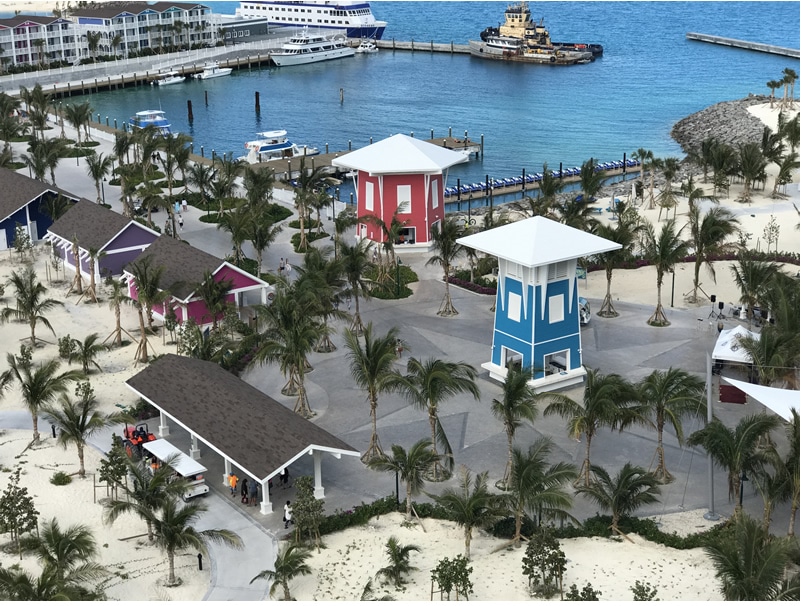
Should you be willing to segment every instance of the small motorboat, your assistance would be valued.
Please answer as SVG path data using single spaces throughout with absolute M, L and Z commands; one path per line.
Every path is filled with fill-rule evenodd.
M 249 163 L 256 163 L 279 159 L 289 159 L 297 157 L 318 155 L 319 149 L 307 146 L 299 146 L 288 139 L 286 130 L 258 132 L 258 139 L 245 143 L 245 147 L 248 151 L 247 155 L 243 157 Z
M 356 53 L 362 54 L 366 54 L 375 53 L 379 50 L 374 40 L 368 39 L 363 39 L 359 45 L 356 49 Z
M 151 85 L 163 86 L 181 83 L 185 82 L 185 77 L 176 71 L 170 71 L 159 75 L 156 80 L 152 81 Z
M 159 134 L 163 136 L 169 136 L 171 133 L 171 126 L 163 111 L 159 110 L 144 110 L 137 113 L 129 119 L 129 125 L 133 131 L 140 129 L 144 129 L 148 127 L 154 127 Z
M 205 64 L 202 72 L 196 75 L 197 78 L 202 79 L 208 79 L 230 75 L 233 69 L 229 67 L 220 67 L 217 62 L 210 62 Z

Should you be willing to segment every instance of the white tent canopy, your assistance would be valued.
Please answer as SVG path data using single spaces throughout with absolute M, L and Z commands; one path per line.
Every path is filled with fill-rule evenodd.
M 720 361 L 741 363 L 748 364 L 752 364 L 752 358 L 744 349 L 741 345 L 739 340 L 741 337 L 750 336 L 755 339 L 759 339 L 759 333 L 754 333 L 739 325 L 729 330 L 722 330 L 718 338 L 712 354 L 713 361 Z
M 800 409 L 800 391 L 783 389 L 757 385 L 733 379 L 722 377 L 723 380 L 739 389 L 787 421 L 792 421 L 792 410 L 795 410 L 799 415 Z

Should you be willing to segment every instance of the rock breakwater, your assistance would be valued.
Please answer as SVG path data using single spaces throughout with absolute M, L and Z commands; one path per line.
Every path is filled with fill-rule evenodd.
M 749 97 L 739 100 L 718 103 L 682 119 L 674 125 L 671 131 L 671 136 L 682 148 L 687 153 L 699 149 L 702 141 L 708 138 L 714 138 L 731 146 L 736 147 L 741 144 L 750 142 L 757 143 L 761 141 L 764 125 L 760 120 L 747 111 L 748 107 L 770 102 L 770 97 L 763 95 L 750 95 Z

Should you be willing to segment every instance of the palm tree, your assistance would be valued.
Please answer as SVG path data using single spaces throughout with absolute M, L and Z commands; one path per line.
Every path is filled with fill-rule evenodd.
M 97 545 L 91 530 L 88 526 L 80 524 L 72 525 L 62 530 L 57 519 L 53 517 L 49 522 L 45 522 L 36 536 L 32 536 L 24 540 L 24 548 L 34 553 L 42 565 L 43 572 L 53 575 L 53 579 L 58 583 L 80 584 L 96 580 L 107 574 L 107 570 L 94 561 L 98 555 Z
M 450 297 L 449 280 L 451 268 L 458 257 L 462 255 L 465 249 L 455 241 L 459 236 L 459 228 L 454 220 L 444 220 L 432 226 L 431 235 L 432 250 L 435 254 L 427 260 L 426 265 L 438 264 L 442 267 L 445 286 L 445 295 L 437 314 L 446 317 L 453 316 L 459 313 L 454 306 Z
M 431 441 L 427 439 L 422 439 L 417 442 L 406 452 L 402 446 L 395 444 L 391 445 L 392 457 L 384 453 L 369 460 L 367 464 L 370 469 L 383 472 L 397 473 L 401 481 L 405 482 L 406 496 L 406 516 L 409 521 L 412 515 L 412 497 L 418 495 L 422 490 L 425 479 L 425 475 L 440 458 L 433 450 Z
M 749 335 L 738 336 L 738 343 L 750 360 L 760 385 L 771 386 L 776 382 L 790 384 L 793 389 L 797 387 L 798 365 L 794 365 L 792 361 L 794 355 L 798 356 L 799 346 L 799 332 L 793 332 L 769 326 L 763 328 L 757 340 Z
M 281 550 L 277 556 L 274 565 L 274 570 L 263 570 L 249 582 L 252 583 L 258 579 L 264 579 L 271 583 L 269 593 L 270 597 L 274 596 L 279 588 L 284 589 L 283 601 L 289 601 L 293 599 L 288 584 L 297 577 L 308 575 L 312 573 L 310 566 L 305 562 L 311 556 L 311 550 L 300 544 L 293 542 L 288 542 Z
M 408 220 L 402 221 L 398 219 L 399 209 L 395 210 L 389 223 L 385 223 L 381 218 L 376 215 L 366 215 L 358 218 L 358 222 L 370 223 L 379 229 L 382 235 L 382 247 L 385 253 L 385 260 L 390 267 L 394 267 L 396 263 L 396 258 L 394 246 L 399 239 L 402 231 L 409 222 Z
M 102 369 L 95 359 L 99 354 L 108 348 L 102 343 L 99 343 L 99 333 L 91 333 L 82 342 L 78 339 L 73 339 L 74 349 L 70 354 L 68 360 L 70 364 L 77 360 L 81 363 L 84 375 L 90 375 L 90 365 L 94 365 L 102 373 Z
M 505 486 L 508 484 L 513 463 L 513 444 L 516 431 L 523 425 L 523 421 L 534 423 L 537 414 L 536 403 L 546 396 L 539 395 L 529 383 L 532 377 L 532 368 L 521 369 L 509 367 L 502 387 L 502 394 L 500 399 L 494 398 L 491 404 L 491 411 L 497 420 L 503 423 L 507 438 L 508 452 L 508 459 L 501 484 Z
M 568 421 L 567 428 L 570 436 L 577 440 L 584 434 L 586 442 L 586 453 L 580 472 L 586 486 L 590 485 L 591 459 L 590 454 L 592 441 L 599 428 L 607 427 L 621 431 L 634 422 L 639 421 L 636 409 L 626 405 L 636 401 L 637 393 L 633 385 L 617 374 L 603 374 L 597 369 L 590 369 L 587 374 L 583 399 L 581 404 L 562 394 L 550 394 L 551 403 L 543 410 L 544 415 L 558 414 Z
M 343 265 L 343 271 L 348 287 L 346 295 L 354 297 L 355 309 L 351 330 L 361 335 L 364 327 L 360 313 L 359 300 L 361 295 L 367 301 L 370 297 L 370 288 L 365 276 L 367 271 L 375 265 L 369 260 L 369 250 L 373 243 L 366 239 L 362 239 L 352 246 L 344 242 L 340 243 L 340 259 Z
M 615 268 L 620 266 L 622 262 L 631 258 L 637 239 L 638 234 L 645 228 L 635 208 L 628 206 L 626 202 L 619 202 L 616 209 L 618 218 L 614 225 L 597 222 L 593 230 L 593 234 L 622 245 L 618 249 L 596 255 L 596 260 L 604 267 L 607 283 L 607 290 L 597 315 L 609 318 L 618 316 L 618 312 L 614 309 L 611 287 L 613 272 Z
M 663 443 L 664 428 L 667 422 L 673 427 L 679 445 L 683 445 L 684 435 L 682 422 L 684 418 L 692 416 L 703 418 L 706 410 L 702 404 L 704 395 L 704 381 L 683 370 L 670 367 L 667 371 L 655 370 L 637 384 L 640 413 L 657 432 L 658 440 L 656 451 L 657 467 L 654 473 L 656 478 L 663 483 L 671 481 L 673 477 L 666 467 Z
M 113 162 L 113 156 L 105 156 L 102 154 L 94 154 L 86 157 L 87 170 L 88 174 L 95 182 L 97 198 L 97 204 L 101 204 L 102 200 L 101 191 L 101 183 L 110 173 Z
M 31 415 L 33 430 L 33 443 L 38 443 L 40 436 L 38 429 L 38 416 L 41 409 L 49 404 L 60 395 L 67 392 L 69 383 L 81 379 L 83 375 L 78 370 L 68 370 L 59 374 L 60 363 L 56 360 L 50 360 L 34 367 L 29 355 L 16 356 L 8 352 L 7 359 L 8 368 L 0 377 L 0 387 L 6 387 L 15 382 L 19 384 L 22 400 Z
M 498 498 L 488 491 L 488 472 L 483 472 L 473 477 L 467 468 L 463 468 L 460 473 L 459 488 L 448 488 L 440 495 L 429 495 L 435 502 L 449 512 L 449 518 L 464 529 L 464 536 L 465 548 L 464 557 L 470 561 L 470 551 L 473 529 L 489 527 L 502 517 L 502 510 L 497 503 Z
M 61 582 L 53 571 L 42 571 L 39 577 L 35 577 L 24 571 L 19 571 L 3 567 L 0 571 L 0 598 L 11 601 L 29 601 L 44 602 L 58 600 L 81 600 L 98 599 L 98 596 L 94 595 L 78 585 L 69 581 Z
M 663 209 L 666 209 L 666 217 L 668 217 L 668 210 L 674 208 L 674 218 L 676 218 L 677 199 L 673 187 L 673 182 L 680 168 L 680 162 L 678 158 L 673 157 L 669 157 L 662 160 L 661 166 L 665 182 L 664 189 L 660 192 L 658 201 L 660 206 L 660 212 L 658 215 L 658 223 Z
M 744 187 L 742 195 L 742 200 L 747 203 L 751 202 L 751 190 L 755 182 L 765 180 L 765 170 L 767 162 L 758 143 L 746 143 L 739 146 L 738 161 L 738 169 L 740 174 L 744 180 Z
M 45 196 L 40 204 L 39 210 L 48 216 L 54 222 L 60 218 L 72 206 L 72 201 L 61 194 L 57 194 L 56 196 Z
M 740 301 L 747 309 L 750 325 L 754 315 L 754 308 L 759 306 L 766 295 L 766 284 L 779 270 L 779 266 L 772 262 L 757 259 L 742 253 L 738 258 L 737 263 L 730 266 L 735 283 L 741 293 Z
M 385 552 L 389 561 L 389 565 L 380 569 L 376 573 L 375 578 L 383 577 L 393 583 L 398 590 L 404 586 L 404 576 L 418 569 L 409 563 L 411 552 L 421 552 L 420 546 L 412 545 L 402 545 L 394 535 L 387 540 Z
M 789 536 L 793 536 L 795 532 L 795 524 L 796 514 L 799 508 L 800 494 L 800 434 L 799 427 L 800 417 L 798 411 L 792 410 L 792 418 L 790 422 L 786 423 L 785 430 L 790 445 L 790 449 L 786 456 L 785 463 L 788 474 L 790 478 L 791 488 L 791 493 L 790 497 L 791 505 L 791 510 L 788 533 Z
M 360 459 L 366 463 L 383 454 L 377 431 L 377 412 L 379 395 L 396 390 L 399 386 L 402 377 L 393 367 L 396 356 L 396 348 L 399 340 L 397 328 L 393 327 L 384 335 L 373 336 L 373 326 L 371 322 L 364 328 L 364 348 L 356 332 L 346 329 L 344 333 L 351 375 L 358 387 L 366 391 L 370 409 L 372 431 L 369 446 Z
M 203 318 L 209 317 L 212 321 L 212 331 L 218 330 L 218 322 L 229 306 L 228 295 L 233 286 L 233 281 L 228 279 L 217 281 L 211 271 L 207 269 L 204 272 L 202 280 L 195 286 L 194 293 L 203 303 L 207 313 Z
M 36 347 L 36 338 L 35 331 L 37 324 L 41 323 L 50 330 L 55 337 L 55 332 L 44 313 L 63 303 L 55 299 L 42 299 L 48 289 L 39 281 L 33 268 L 28 266 L 19 272 L 13 271 L 8 281 L 15 289 L 16 297 L 16 308 L 7 307 L 0 311 L 0 324 L 5 323 L 10 318 L 27 322 L 31 330 L 31 347 Z
M 138 313 L 140 328 L 140 340 L 135 357 L 139 361 L 148 362 L 147 335 L 145 323 L 145 314 L 148 318 L 148 323 L 152 331 L 152 305 L 159 301 L 159 292 L 158 284 L 164 271 L 163 267 L 151 267 L 152 257 L 146 256 L 129 264 L 129 270 L 134 280 L 137 290 L 137 296 L 133 301 Z
M 69 104 L 64 107 L 64 117 L 76 131 L 77 135 L 77 143 L 80 148 L 81 144 L 81 129 L 91 121 L 91 115 L 93 110 L 89 102 L 77 104 Z
M 674 265 L 680 262 L 687 254 L 687 243 L 679 237 L 683 229 L 677 230 L 674 219 L 668 221 L 662 226 L 659 236 L 655 234 L 652 224 L 647 224 L 645 231 L 646 238 L 644 248 L 645 258 L 655 267 L 657 275 L 657 307 L 647 323 L 653 326 L 666 326 L 671 325 L 665 314 L 662 305 L 661 294 L 664 275 L 673 270 Z
M 80 397 L 76 400 L 72 400 L 65 394 L 61 394 L 59 408 L 49 405 L 42 406 L 42 411 L 49 422 L 60 430 L 56 442 L 66 449 L 68 445 L 75 444 L 79 460 L 79 477 L 85 477 L 84 453 L 89 437 L 110 426 L 125 422 L 128 416 L 119 412 L 109 414 L 100 413 L 100 405 L 88 383 L 79 384 L 77 393 Z
M 243 183 L 245 190 L 247 203 L 250 211 L 259 211 L 263 210 L 266 204 L 270 201 L 275 183 L 275 175 L 273 169 L 257 169 L 249 165 L 245 168 L 243 176 Z
M 745 416 L 737 424 L 734 430 L 728 427 L 716 417 L 702 429 L 695 432 L 688 437 L 687 443 L 691 446 L 702 446 L 711 456 L 714 462 L 728 471 L 728 493 L 730 501 L 742 490 L 743 477 L 748 474 L 754 474 L 760 465 L 768 461 L 770 446 L 763 445 L 764 438 L 779 425 L 778 417 L 761 414 Z M 739 501 L 733 515 L 738 518 L 742 506 Z
M 795 152 L 791 152 L 781 158 L 778 164 L 778 169 L 772 194 L 772 198 L 785 197 L 785 186 L 793 181 L 793 174 L 796 167 L 799 166 L 799 155 Z M 783 188 L 783 194 L 780 193 L 780 188 Z
M 306 251 L 308 244 L 305 222 L 309 214 L 309 210 L 313 199 L 317 196 L 318 191 L 325 188 L 327 179 L 326 166 L 318 166 L 308 170 L 305 165 L 305 157 L 301 159 L 299 172 L 299 176 L 297 180 L 298 185 L 295 190 L 294 203 L 299 217 L 300 239 L 297 249 L 302 252 Z
M 640 182 L 644 184 L 644 177 L 647 163 L 655 157 L 652 151 L 640 148 L 631 154 L 631 158 L 640 162 Z
M 733 235 L 739 233 L 739 222 L 735 215 L 727 209 L 719 207 L 711 208 L 702 216 L 698 206 L 692 205 L 690 209 L 688 225 L 690 233 L 690 245 L 695 253 L 693 290 L 692 301 L 698 302 L 697 292 L 700 286 L 699 275 L 702 264 L 706 266 L 715 284 L 716 278 L 713 262 L 717 256 L 734 248 L 734 244 L 727 244 L 727 240 Z
M 548 461 L 554 445 L 550 438 L 544 437 L 535 441 L 526 452 L 516 447 L 512 449 L 512 458 L 509 477 L 505 484 L 507 492 L 502 498 L 515 519 L 515 532 L 509 544 L 519 547 L 522 537 L 522 524 L 526 511 L 534 512 L 539 527 L 544 517 L 549 520 L 571 518 L 567 511 L 572 505 L 572 497 L 565 489 L 566 484 L 575 480 L 578 474 L 576 468 L 572 463 L 564 462 L 549 465 Z
M 653 474 L 640 467 L 627 462 L 613 479 L 603 467 L 592 465 L 592 471 L 596 479 L 586 486 L 582 486 L 577 489 L 577 494 L 584 494 L 604 511 L 610 511 L 612 516 L 611 531 L 627 536 L 618 527 L 621 517 L 629 516 L 642 506 L 657 502 L 660 491 L 659 481 Z
M 237 549 L 242 549 L 243 543 L 241 539 L 235 532 L 225 529 L 216 529 L 196 530 L 193 526 L 208 508 L 206 505 L 196 500 L 185 504 L 175 495 L 170 495 L 162 504 L 153 518 L 155 545 L 159 547 L 166 552 L 168 563 L 168 573 L 167 586 L 177 586 L 181 581 L 175 577 L 175 552 L 180 549 L 191 549 L 207 555 L 207 546 L 209 542 L 219 543 Z
M 423 361 L 413 357 L 407 362 L 407 374 L 403 376 L 398 386 L 399 390 L 414 407 L 427 412 L 430 426 L 432 444 L 434 452 L 439 457 L 431 471 L 431 480 L 436 481 L 447 479 L 453 469 L 454 461 L 453 452 L 438 415 L 440 403 L 461 394 L 470 394 L 478 401 L 480 394 L 476 381 L 477 373 L 473 366 L 463 362 L 454 363 L 431 357 Z M 441 458 L 448 473 L 441 475 Z M 438 443 L 444 451 L 441 457 L 437 448 Z
M 305 254 L 303 264 L 299 270 L 300 276 L 297 281 L 302 288 L 306 288 L 313 297 L 316 303 L 315 315 L 322 320 L 325 331 L 320 341 L 315 348 L 315 352 L 328 353 L 336 350 L 336 346 L 330 337 L 330 331 L 328 325 L 329 318 L 347 318 L 345 312 L 339 310 L 342 289 L 345 284 L 342 261 L 332 256 L 334 248 L 326 245 L 325 247 L 310 247 Z
M 226 212 L 222 212 L 218 218 L 217 229 L 221 229 L 229 233 L 232 242 L 234 253 L 234 260 L 235 264 L 239 264 L 244 256 L 242 252 L 242 245 L 248 238 L 249 224 L 252 219 L 250 214 L 245 206 L 241 206 Z
M 91 54 L 92 55 L 93 63 L 96 62 L 97 53 L 100 42 L 102 37 L 102 33 L 98 31 L 88 31 L 85 36 L 86 36 L 87 47 Z
M 770 535 L 758 522 L 747 516 L 741 516 L 735 523 L 732 536 L 713 538 L 710 544 L 705 546 L 705 552 L 712 558 L 725 600 L 752 601 L 798 600 L 799 593 L 798 580 L 795 587 L 788 587 L 785 580 L 787 567 L 791 562 L 789 555 L 796 549 L 787 538 L 780 538 Z
M 31 142 L 30 149 L 30 154 L 23 154 L 20 156 L 22 160 L 30 170 L 34 178 L 39 181 L 45 182 L 48 166 L 48 160 L 46 156 L 46 147 L 40 143 Z
M 215 172 L 214 167 L 197 162 L 190 165 L 186 182 L 195 188 L 200 195 L 203 207 L 207 209 L 208 197 L 212 189 L 215 177 Z
M 256 255 L 257 267 L 257 277 L 261 276 L 263 253 L 276 239 L 283 229 L 281 225 L 276 225 L 272 217 L 260 209 L 250 213 L 250 220 L 246 222 L 245 230 L 248 241 L 250 241 Z
M 154 529 L 157 513 L 167 501 L 173 500 L 181 496 L 186 492 L 187 484 L 186 480 L 174 480 L 175 473 L 171 465 L 173 458 L 167 458 L 160 467 L 153 469 L 142 460 L 136 460 L 130 457 L 125 457 L 127 478 L 131 481 L 127 487 L 127 493 L 125 499 L 107 498 L 99 500 L 104 509 L 104 523 L 112 524 L 123 514 L 132 513 L 144 521 L 147 526 L 148 541 L 154 542 L 155 537 Z
M 109 298 L 109 309 L 113 310 L 115 314 L 115 329 L 106 340 L 114 336 L 114 342 L 117 347 L 122 347 L 122 334 L 123 330 L 121 326 L 121 309 L 122 305 L 131 305 L 135 301 L 127 295 L 127 288 L 120 280 L 112 279 L 110 283 Z

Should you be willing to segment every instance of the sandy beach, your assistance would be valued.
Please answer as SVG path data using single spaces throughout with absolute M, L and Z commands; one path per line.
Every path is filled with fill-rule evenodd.
M 110 527 L 101 523 L 102 507 L 93 501 L 92 475 L 101 457 L 94 449 L 87 449 L 87 479 L 74 478 L 70 486 L 56 487 L 48 482 L 55 470 L 76 473 L 79 464 L 74 448 L 63 451 L 49 435 L 49 426 L 40 427 L 44 439 L 39 447 L 26 449 L 32 435 L 29 429 L 4 429 L 0 435 L 0 458 L 5 472 L 1 482 L 16 465 L 22 466 L 23 484 L 34 497 L 42 522 L 57 515 L 62 527 L 77 522 L 90 525 L 100 550 L 99 562 L 111 571 L 104 587 L 109 599 L 194 601 L 202 599 L 208 589 L 209 571 L 198 572 L 195 552 L 180 554 L 176 562 L 184 584 L 167 590 L 162 582 L 166 574 L 166 557 L 142 537 L 122 540 L 144 532 L 144 524 L 133 516 L 123 517 Z M 463 552 L 462 531 L 452 523 L 424 519 L 425 532 L 418 526 L 406 527 L 399 513 L 372 520 L 367 527 L 324 536 L 327 549 L 309 559 L 313 574 L 293 582 L 292 593 L 298 600 L 357 600 L 365 584 L 385 562 L 384 547 L 388 537 L 395 534 L 403 544 L 417 544 L 422 550 L 411 561 L 417 568 L 404 592 L 389 591 L 399 600 L 430 601 L 430 570 L 440 558 Z M 700 550 L 675 551 L 632 536 L 633 542 L 608 539 L 574 539 L 561 542 L 569 561 L 564 585 L 591 583 L 604 600 L 632 600 L 630 588 L 637 581 L 648 581 L 657 589 L 660 600 L 721 600 L 710 559 Z M 474 600 L 512 601 L 530 599 L 520 562 L 525 549 L 493 551 L 502 542 L 476 530 L 472 547 Z M 799 252 L 799 186 L 798 172 L 788 190 L 789 198 L 773 199 L 769 196 L 777 168 L 769 164 L 766 191 L 758 191 L 748 206 L 735 201 L 742 187 L 734 184 L 728 198 L 719 201 L 739 216 L 743 229 L 752 234 L 752 244 L 761 239 L 765 225 L 774 217 L 781 226 L 778 250 Z M 71 276 L 50 282 L 45 266 L 48 262 L 44 247 L 37 247 L 34 265 L 40 280 L 50 289 L 46 295 L 63 301 L 64 305 L 47 314 L 56 334 L 81 339 L 96 331 L 103 340 L 114 328 L 114 315 L 105 302 L 96 305 L 65 294 Z M 91 374 L 91 384 L 106 413 L 118 410 L 115 405 L 134 405 L 135 398 L 123 382 L 142 368 L 134 365 L 135 344 L 101 354 L 97 361 L 104 371 Z M 617 300 L 647 305 L 656 303 L 655 273 L 649 268 L 614 271 L 612 292 Z M 728 304 L 737 304 L 739 296 L 727 262 L 716 263 L 716 283 L 703 268 L 702 289 Z M 699 510 L 660 516 L 663 531 L 700 531 L 708 525 Z M 1 327 L 0 357 L 19 352 L 19 345 L 30 337 L 28 325 L 9 321 Z M 675 269 L 675 307 L 690 307 L 683 296 L 692 289 L 693 265 L 684 263 Z M 594 272 L 579 282 L 580 294 L 599 302 L 607 289 L 604 272 Z M 57 339 L 43 326 L 37 327 L 37 336 L 44 340 L 35 353 L 36 361 L 58 357 Z M 0 419 L 24 415 L 17 386 L 0 398 Z M 0 283 L 22 266 L 14 252 L 0 253 Z M 135 336 L 139 331 L 134 308 L 123 308 L 123 326 Z M 777 112 L 764 105 L 753 110 L 767 125 L 776 125 Z M 174 345 L 163 344 L 160 336 L 149 340 L 156 354 L 176 351 Z M 0 564 L 7 567 L 20 561 L 16 555 L 0 551 Z M 658 209 L 639 208 L 642 217 L 657 224 Z M 34 558 L 26 555 L 20 566 L 35 573 L 39 569 Z M 687 205 L 681 197 L 677 215 L 677 224 L 684 225 Z M 663 287 L 663 303 L 668 306 L 671 278 Z M 13 289 L 7 286 L 4 304 L 13 304 Z M 785 271 L 796 273 L 799 267 L 791 265 Z M 709 302 L 697 304 L 706 313 Z M 713 186 L 699 183 L 707 192 Z M 375 583 L 379 596 L 385 590 Z M 88 191 L 95 189 L 87 180 Z
M 59 3 L 50 1 L 37 1 L 35 0 L 27 1 L 7 0 L 0 2 L 0 13 L 12 13 L 18 11 L 23 14 L 38 13 L 45 13 L 50 14 Z

